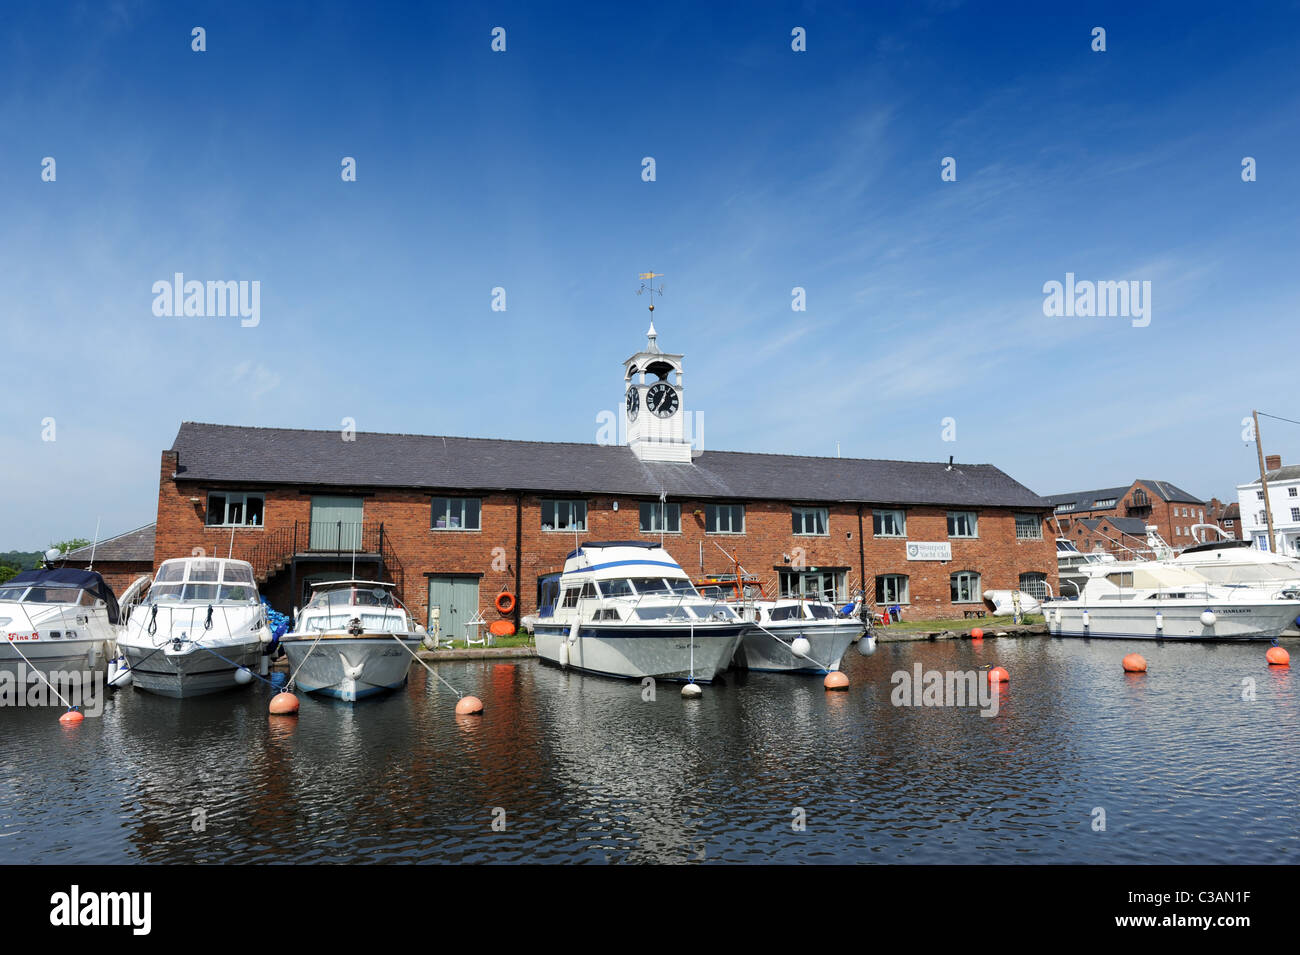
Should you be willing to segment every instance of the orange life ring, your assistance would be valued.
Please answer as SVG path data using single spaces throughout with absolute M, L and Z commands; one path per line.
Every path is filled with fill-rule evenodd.
M 496 599 L 495 604 L 497 610 L 503 614 L 508 614 L 512 612 L 515 606 L 515 598 L 509 591 L 502 591 Z

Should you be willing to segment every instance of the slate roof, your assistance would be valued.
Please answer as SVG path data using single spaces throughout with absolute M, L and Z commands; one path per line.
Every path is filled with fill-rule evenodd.
M 1101 518 L 1085 518 L 1079 522 L 1094 532 L 1100 524 L 1104 521 L 1115 528 L 1119 533 L 1145 538 L 1146 521 L 1139 518 L 1121 518 L 1108 516 Z
M 1275 481 L 1300 479 L 1300 465 L 1291 465 L 1265 472 L 1267 480 L 1271 482 Z M 1261 484 L 1257 477 L 1252 481 L 1240 486 L 1245 487 Z
M 374 433 L 356 433 L 354 441 L 343 441 L 340 432 L 248 427 L 184 422 L 170 450 L 178 452 L 178 480 L 246 484 L 365 488 L 413 488 L 621 494 L 657 497 L 662 489 L 671 497 L 861 503 L 996 506 L 1048 509 L 1048 502 L 992 465 L 918 462 L 715 451 L 703 451 L 690 464 L 641 462 L 627 446 Z
M 1093 509 L 1096 501 L 1114 499 L 1118 502 L 1134 485 L 1130 484 L 1124 486 L 1051 495 L 1046 495 L 1045 499 L 1055 507 L 1061 504 L 1074 503 L 1073 513 L 1082 513 Z M 1174 485 L 1169 482 L 1140 479 L 1136 483 L 1141 483 L 1162 499 L 1169 502 L 1204 504 L 1202 500 Z
M 90 561 L 93 548 L 94 561 L 131 561 L 152 563 L 154 558 L 156 524 L 150 524 L 117 536 L 100 541 L 95 545 L 88 545 L 69 552 L 66 559 L 73 562 Z

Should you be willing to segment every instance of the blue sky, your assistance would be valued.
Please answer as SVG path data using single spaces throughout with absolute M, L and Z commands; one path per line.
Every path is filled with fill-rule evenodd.
M 664 272 L 659 342 L 686 355 L 686 407 L 704 414 L 706 448 L 872 457 L 992 462 L 1041 494 L 1126 483 L 1137 476 L 1170 480 L 1199 495 L 1227 497 L 1256 470 L 1240 421 L 1254 407 L 1293 418 L 1298 272 L 1300 71 L 1295 68 L 1300 6 L 1139 5 L 803 4 L 510 5 L 173 4 L 36 5 L 8 11 L 0 35 L 0 274 L 8 395 L 0 410 L 0 550 L 125 530 L 154 519 L 159 459 L 182 421 L 335 429 L 349 416 L 364 430 L 593 442 L 599 413 L 621 402 L 621 361 L 642 346 L 647 316 L 636 273 Z M 179 271 L 189 279 L 260 281 L 261 320 L 155 317 L 152 286 Z M 1151 281 L 1151 322 L 1043 315 L 1044 282 L 1078 279 Z M 1265 422 L 1265 449 L 1300 461 L 1300 426 Z M 341 181 L 342 157 L 356 157 L 357 182 Z M 793 27 L 807 29 L 807 52 L 791 51 Z M 940 161 L 955 157 L 957 181 L 940 181 Z M 807 311 L 791 311 L 792 287 L 806 288 Z M 1241 181 L 1244 156 L 1257 159 L 1257 182 Z M 206 52 L 191 51 L 192 27 L 206 28 Z M 1094 26 L 1106 28 L 1106 53 L 1091 50 Z M 492 288 L 506 289 L 506 312 L 491 311 Z M 643 156 L 655 157 L 656 182 L 641 180 Z M 506 52 L 490 50 L 495 26 L 506 28 Z M 55 157 L 57 180 L 40 179 L 45 156 Z M 942 440 L 946 417 L 956 419 L 956 441 Z

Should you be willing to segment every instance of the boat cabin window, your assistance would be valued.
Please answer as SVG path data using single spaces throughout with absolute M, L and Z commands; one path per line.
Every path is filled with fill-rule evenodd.
M 36 586 L 31 588 L 23 602 L 36 603 L 72 604 L 84 603 L 81 598 L 84 592 L 74 587 L 59 587 L 55 586 L 47 587 Z
M 26 584 L 19 586 L 0 587 L 0 601 L 11 601 L 16 602 L 20 600 L 27 588 Z
M 569 608 L 576 607 L 580 591 L 579 587 L 567 587 L 564 592 L 562 603 L 562 607 Z
M 778 621 L 797 619 L 802 619 L 802 605 L 788 605 L 773 608 L 770 613 L 770 618 L 773 622 Z
M 207 561 L 194 561 L 190 564 L 188 580 L 193 582 L 214 583 L 218 581 L 220 572 L 220 565 L 214 560 Z
M 834 608 L 820 604 L 813 603 L 807 605 L 813 619 L 832 619 L 838 616 Z
M 657 607 L 641 607 L 637 609 L 636 616 L 642 620 L 686 620 L 699 617 L 689 606 L 659 606 Z
M 630 581 L 626 579 L 612 579 L 600 581 L 599 586 L 600 592 L 606 597 L 624 597 L 633 595 L 633 590 Z
M 673 593 L 691 596 L 698 596 L 697 592 L 689 580 L 682 578 L 670 578 L 666 582 Z
M 632 578 L 630 582 L 638 594 L 668 593 L 669 589 L 663 578 Z
M 591 582 L 586 582 L 582 587 L 580 594 L 580 598 L 595 598 L 599 596 L 595 584 Z
M 185 560 L 169 560 L 162 564 L 155 579 L 155 584 L 165 583 L 180 582 L 184 580 L 185 572 Z
M 1133 576 L 1132 572 L 1117 572 L 1106 575 L 1106 579 L 1117 587 L 1126 588 L 1133 588 Z

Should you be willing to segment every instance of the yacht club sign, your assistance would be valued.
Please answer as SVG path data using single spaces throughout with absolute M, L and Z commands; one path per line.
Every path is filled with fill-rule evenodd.
M 909 542 L 906 547 L 908 561 L 909 560 L 950 561 L 952 557 L 951 542 Z

